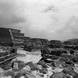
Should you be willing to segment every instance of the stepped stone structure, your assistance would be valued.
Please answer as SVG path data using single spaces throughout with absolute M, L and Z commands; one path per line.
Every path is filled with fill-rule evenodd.
M 9 45 L 14 46 L 23 45 L 24 39 L 24 34 L 20 32 L 20 30 L 8 28 L 0 28 L 0 44 L 4 45 L 8 45 L 11 46 Z

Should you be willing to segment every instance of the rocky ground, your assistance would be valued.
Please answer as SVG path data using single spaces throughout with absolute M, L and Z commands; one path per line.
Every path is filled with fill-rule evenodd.
M 37 51 L 30 53 L 26 51 L 20 50 L 18 50 L 18 54 L 19 54 L 15 60 L 18 60 L 23 62 L 22 65 L 24 62 L 25 65 L 21 70 L 17 71 L 13 69 L 7 70 L 9 71 L 3 71 L 5 70 L 1 69 L 0 70 L 1 75 L 0 78 L 74 78 L 72 77 L 77 78 L 78 77 L 76 72 L 78 72 L 78 67 L 77 69 L 78 65 L 76 63 L 73 67 L 71 66 L 66 66 L 64 67 L 62 66 L 63 62 L 61 62 L 58 60 L 55 61 L 55 65 L 57 66 L 54 67 L 50 64 L 46 64 L 45 62 L 41 62 L 41 65 L 40 62 L 41 57 L 42 59 L 40 51 Z M 13 77 L 13 73 L 14 75 L 17 74 L 17 76 L 15 77 Z M 23 75 L 22 77 L 22 73 L 26 74 L 27 75 Z M 18 68 L 18 66 L 16 65 L 17 70 Z M 6 76 L 4 76 L 5 73 Z
M 41 59 L 41 55 L 40 51 L 37 51 L 30 53 L 26 51 L 22 50 L 19 50 L 17 51 L 18 55 L 14 60 L 18 60 L 24 62 L 25 63 L 32 62 L 34 64 L 35 63 L 39 63 L 37 62 Z M 8 71 L 4 71 L 1 67 L 0 69 L 0 78 L 11 78 L 11 76 L 3 76 L 3 73 Z M 35 77 L 31 77 L 29 74 L 30 78 L 34 78 Z M 35 73 L 34 71 L 33 73 Z M 23 78 L 22 76 L 21 78 Z
M 27 51 L 20 49 L 17 50 L 17 56 L 16 58 L 12 60 L 11 65 L 12 63 L 11 69 L 5 70 L 4 71 L 1 67 L 0 70 L 0 78 L 78 78 L 78 45 L 76 44 L 77 42 L 76 43 L 68 41 L 61 43 L 58 41 L 51 41 L 51 44 L 47 47 L 43 48 L 40 52 L 40 50 L 33 50 L 30 52 L 31 51 Z

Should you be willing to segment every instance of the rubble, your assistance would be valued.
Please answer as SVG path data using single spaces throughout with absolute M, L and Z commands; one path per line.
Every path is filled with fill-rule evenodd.
M 56 40 L 50 40 L 50 41 L 46 39 L 36 38 L 25 37 L 23 33 L 20 32 L 20 30 L 7 28 L 8 29 L 2 28 L 0 30 L 2 30 L 4 29 L 7 33 L 7 38 L 6 35 L 4 40 L 4 36 L 1 36 L 0 39 L 0 78 L 78 78 L 78 39 L 72 39 L 64 41 Z M 3 31 L 0 31 L 1 32 Z M 4 32 L 3 33 L 4 35 Z

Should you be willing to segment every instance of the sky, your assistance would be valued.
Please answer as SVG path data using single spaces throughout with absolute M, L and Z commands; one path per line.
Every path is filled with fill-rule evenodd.
M 78 0 L 0 0 L 0 27 L 7 27 L 20 29 L 27 37 L 44 38 L 51 40 L 55 39 L 60 40 L 64 40 L 74 38 L 78 38 Z

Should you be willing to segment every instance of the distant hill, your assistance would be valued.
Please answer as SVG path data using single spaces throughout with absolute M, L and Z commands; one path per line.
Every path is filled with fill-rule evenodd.
M 68 45 L 78 45 L 78 39 L 71 39 L 64 41 L 63 44 Z

